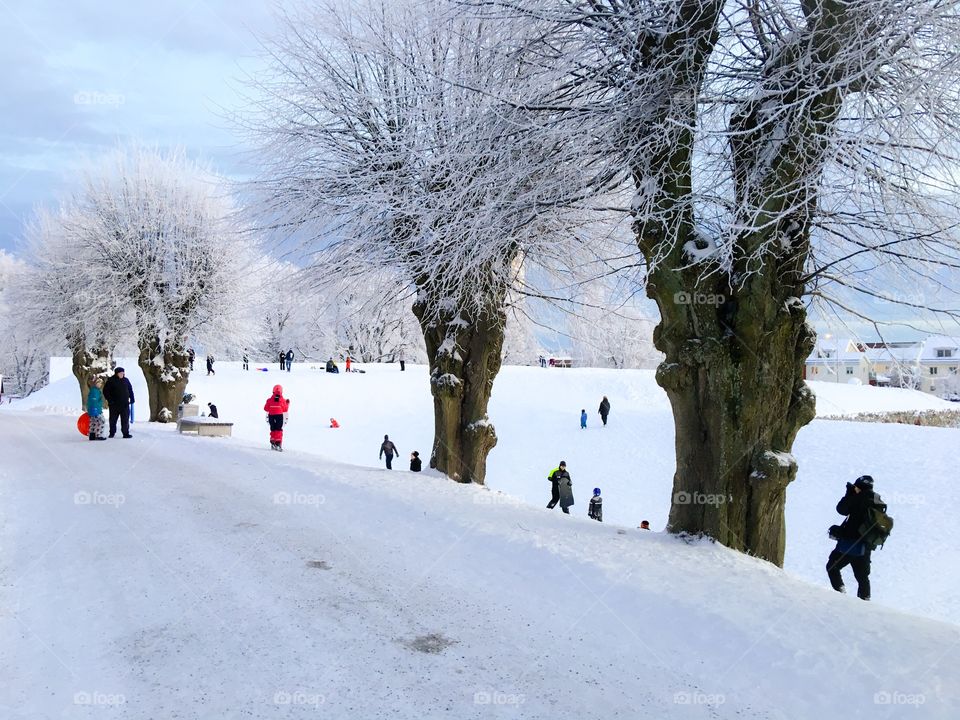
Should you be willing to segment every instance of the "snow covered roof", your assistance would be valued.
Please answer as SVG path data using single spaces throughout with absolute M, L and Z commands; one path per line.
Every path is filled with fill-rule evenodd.
M 960 357 L 960 338 L 945 336 L 930 336 L 923 344 L 921 360 L 942 360 Z M 951 358 L 938 357 L 938 350 L 952 351 Z
M 864 360 L 869 364 L 886 363 L 912 365 L 927 362 L 945 361 L 960 358 L 960 338 L 945 336 L 931 336 L 921 341 L 892 342 L 886 343 L 863 342 L 852 339 L 826 338 L 818 339 L 816 346 L 807 361 L 808 365 L 854 364 Z M 950 351 L 949 355 L 944 358 L 943 351 Z M 942 352 L 938 358 L 938 350 Z

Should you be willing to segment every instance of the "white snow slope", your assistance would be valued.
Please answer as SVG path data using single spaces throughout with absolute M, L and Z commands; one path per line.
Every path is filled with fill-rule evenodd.
M 0 718 L 232 719 L 239 718 L 691 718 L 955 718 L 960 716 L 960 628 L 845 597 L 709 542 L 687 544 L 669 535 L 629 530 L 514 503 L 486 488 L 456 485 L 438 476 L 341 465 L 298 450 L 272 454 L 262 442 L 178 436 L 171 427 L 136 425 L 133 439 L 90 444 L 78 435 L 70 417 L 0 412 L 3 443 L 0 579 Z M 364 383 L 373 377 L 310 378 L 304 370 L 293 401 L 303 407 L 308 383 Z M 307 446 L 306 427 L 290 431 L 290 448 Z M 373 404 L 342 413 L 347 420 L 378 412 Z M 616 398 L 619 422 L 625 422 L 627 398 Z M 576 445 L 558 423 L 556 441 Z M 221 389 L 218 405 L 233 406 Z

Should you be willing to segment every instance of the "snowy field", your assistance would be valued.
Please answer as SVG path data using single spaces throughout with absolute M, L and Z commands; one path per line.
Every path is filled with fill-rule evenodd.
M 818 420 L 801 432 L 795 449 L 801 472 L 789 492 L 787 573 L 706 542 L 688 546 L 672 537 L 635 530 L 641 518 L 662 529 L 668 513 L 673 465 L 673 433 L 669 405 L 649 372 L 505 367 L 495 386 L 490 415 L 501 439 L 489 458 L 489 489 L 455 485 L 434 475 L 378 470 L 378 444 L 387 432 L 401 450 L 400 467 L 414 448 L 429 456 L 432 410 L 425 367 L 371 366 L 365 374 L 329 375 L 301 363 L 291 373 L 242 371 L 238 364 L 217 363 L 217 376 L 194 375 L 188 389 L 236 424 L 232 440 L 178 436 L 172 428 L 136 423 L 133 440 L 87 443 L 73 428 L 79 393 L 71 376 L 2 412 L 3 599 L 0 718 L 516 717 L 531 718 L 960 718 L 956 665 L 960 655 L 960 578 L 946 567 L 960 548 L 952 529 L 959 430 Z M 831 592 L 822 569 L 832 544 L 825 534 L 846 481 L 870 472 L 898 523 L 888 546 L 874 555 L 872 604 Z M 956 407 L 919 393 L 814 382 L 821 416 L 880 410 Z M 283 456 L 269 451 L 262 405 L 275 382 L 282 382 L 292 407 Z M 577 498 L 571 518 L 543 509 L 550 493 L 545 474 L 565 458 Z M 603 488 L 606 523 L 588 521 L 585 505 L 594 486 Z M 605 393 L 613 404 L 609 427 L 601 428 L 596 408 Z M 140 372 L 127 360 L 137 394 L 146 398 Z M 580 408 L 591 414 L 588 429 L 578 428 Z

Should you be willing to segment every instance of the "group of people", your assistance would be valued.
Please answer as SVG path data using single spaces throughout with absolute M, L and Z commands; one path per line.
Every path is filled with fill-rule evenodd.
M 291 349 L 286 351 L 280 350 L 279 353 L 279 362 L 281 371 L 285 370 L 289 372 L 291 371 L 293 360 L 294 362 L 295 355 L 293 350 Z
M 601 417 L 603 426 L 607 426 L 607 420 L 611 409 L 611 405 L 607 397 L 608 396 L 603 396 L 602 400 L 599 406 L 598 413 Z M 586 429 L 588 417 L 586 410 L 581 409 L 580 424 L 581 429 Z
M 95 441 L 115 437 L 119 420 L 122 437 L 127 439 L 131 438 L 130 425 L 133 415 L 134 391 L 123 367 L 115 367 L 114 374 L 105 381 L 101 376 L 92 377 L 88 380 L 87 411 L 90 420 L 89 441 Z M 104 418 L 104 403 L 108 405 L 109 435 L 105 436 L 107 424 Z

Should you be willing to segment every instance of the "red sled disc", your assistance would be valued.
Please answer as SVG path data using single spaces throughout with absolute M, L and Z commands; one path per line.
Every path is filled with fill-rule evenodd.
M 90 432 L 90 425 L 91 419 L 88 413 L 83 413 L 78 419 L 77 424 L 77 428 L 79 432 L 83 435 L 88 436 Z

